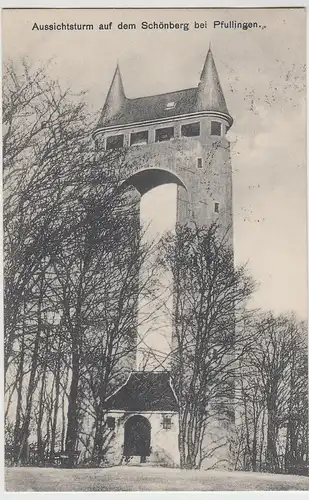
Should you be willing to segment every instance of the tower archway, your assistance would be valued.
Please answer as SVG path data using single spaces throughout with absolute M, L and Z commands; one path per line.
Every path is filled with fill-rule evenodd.
M 176 184 L 187 190 L 185 184 L 179 176 L 169 170 L 160 168 L 145 168 L 138 171 L 131 175 L 123 182 L 122 186 L 125 187 L 131 186 L 135 187 L 140 194 L 142 196 L 152 189 L 159 186 L 167 184 Z

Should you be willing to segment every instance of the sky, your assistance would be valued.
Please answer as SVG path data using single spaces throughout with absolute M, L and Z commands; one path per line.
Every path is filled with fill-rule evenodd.
M 94 111 L 102 107 L 117 63 L 119 62 L 127 97 L 139 97 L 192 87 L 197 85 L 210 42 L 229 111 L 235 121 L 229 133 L 233 171 L 233 201 L 235 264 L 246 263 L 249 271 L 259 284 L 252 303 L 256 307 L 273 310 L 277 313 L 294 311 L 302 318 L 307 318 L 306 153 L 305 59 L 305 11 L 301 9 L 254 9 L 118 10 L 5 10 L 2 17 L 3 29 L 3 57 L 17 59 L 26 55 L 37 64 L 52 60 L 50 72 L 65 86 L 70 85 L 75 91 L 86 90 L 90 108 Z M 142 216 L 144 221 L 151 221 L 153 234 L 172 228 L 175 222 L 175 186 L 157 187 L 142 198 Z M 33 24 L 48 24 L 54 22 L 113 23 L 112 29 L 100 31 L 32 31 Z M 190 22 L 189 30 L 141 30 L 141 21 Z M 248 30 L 225 28 L 213 28 L 213 20 L 257 22 L 261 28 Z M 137 24 L 136 30 L 119 30 L 117 26 L 120 21 Z M 207 23 L 207 28 L 194 29 L 194 21 Z

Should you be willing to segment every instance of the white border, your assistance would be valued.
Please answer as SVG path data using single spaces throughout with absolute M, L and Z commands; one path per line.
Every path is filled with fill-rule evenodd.
M 88 2 L 85 0 L 67 0 L 64 2 L 60 0 L 34 0 L 30 1 L 24 0 L 0 0 L 0 7 L 3 8 L 191 8 L 264 8 L 305 7 L 309 4 L 308 0 L 303 1 L 291 0 L 274 0 L 270 1 L 266 0 L 255 1 L 251 0 L 236 1 L 230 0 L 215 1 L 203 0 L 196 0 L 192 2 L 184 0 L 141 0 L 127 1 L 115 0 L 111 1 L 99 0 L 92 0 Z

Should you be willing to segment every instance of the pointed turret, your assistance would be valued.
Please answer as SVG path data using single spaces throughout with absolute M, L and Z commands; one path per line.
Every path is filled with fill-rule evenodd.
M 226 115 L 230 116 L 227 107 L 217 71 L 210 46 L 209 48 L 198 86 L 197 99 L 197 107 L 199 111 L 213 111 L 223 113 Z
M 100 125 L 104 125 L 119 112 L 126 99 L 123 84 L 119 67 L 118 63 L 109 89 L 100 119 Z

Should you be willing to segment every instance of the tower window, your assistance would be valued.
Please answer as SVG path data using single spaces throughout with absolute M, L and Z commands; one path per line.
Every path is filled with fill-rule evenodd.
M 219 204 L 220 203 L 216 202 L 214 204 L 214 211 L 215 213 L 219 213 Z
M 200 156 L 198 159 L 197 157 L 197 166 L 198 168 L 202 168 L 203 166 L 203 160 Z
M 158 142 L 167 141 L 173 138 L 174 136 L 174 127 L 167 127 L 169 128 L 165 128 L 157 129 L 155 132 L 155 142 Z
M 107 137 L 106 144 L 106 150 L 116 149 L 119 148 L 123 147 L 124 141 L 124 136 L 125 135 L 121 134 L 119 135 L 118 135 Z
M 171 429 L 172 425 L 171 417 L 166 415 L 164 415 L 163 418 L 163 429 Z
M 221 130 L 222 126 L 220 122 L 215 121 L 211 121 L 211 135 L 217 136 L 221 136 Z
M 175 102 L 171 101 L 172 102 L 168 102 L 166 105 L 166 109 L 174 109 L 175 107 Z
M 181 135 L 184 136 L 188 137 L 199 136 L 200 134 L 200 123 L 198 122 L 196 123 L 192 123 L 181 126 Z
M 113 417 L 107 417 L 107 426 L 110 430 L 114 430 L 115 428 L 115 418 Z
M 139 131 L 141 132 L 131 133 L 130 140 L 130 145 L 148 144 L 148 131 Z

